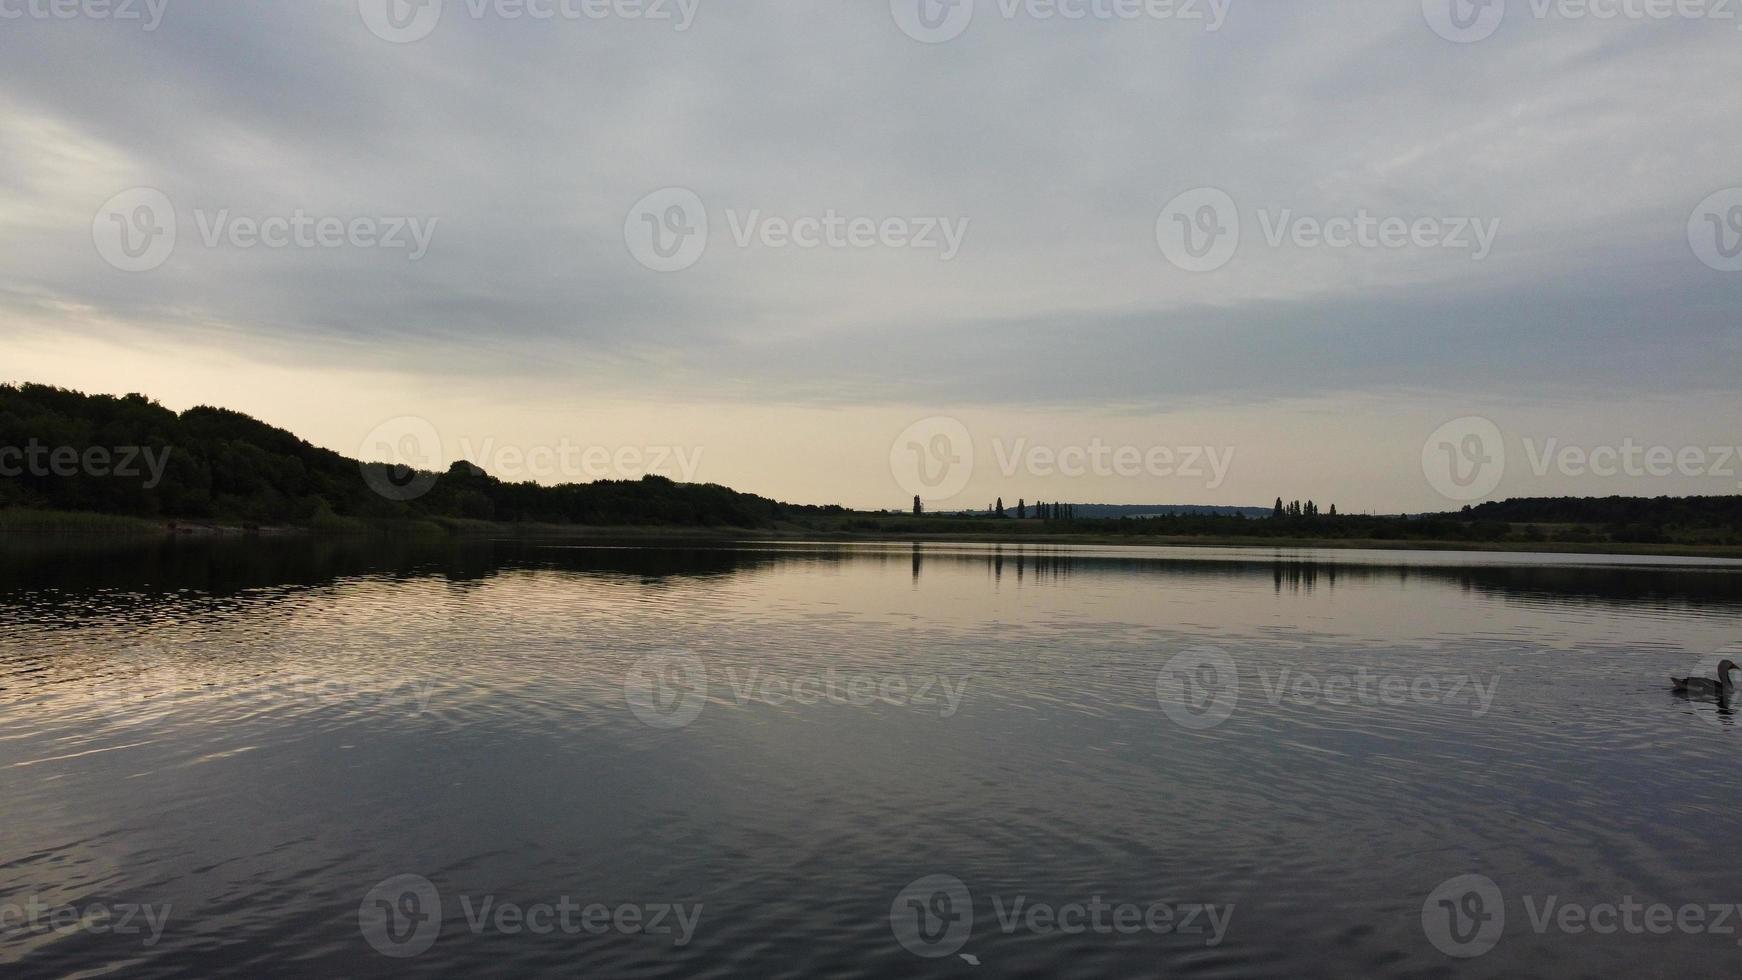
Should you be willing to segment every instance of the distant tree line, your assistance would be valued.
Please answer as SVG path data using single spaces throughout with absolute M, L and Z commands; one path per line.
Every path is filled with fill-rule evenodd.
M 1150 514 L 1084 518 L 1075 514 L 1075 506 L 1019 501 L 1014 511 L 1018 518 L 1033 517 L 1028 526 L 1036 532 L 1055 533 L 1109 536 L 1255 539 L 1348 540 L 1539 544 L 1742 545 L 1742 496 L 1676 498 L 1525 498 L 1466 507 L 1459 511 L 1416 515 L 1349 515 L 1311 500 L 1291 501 L 1277 498 L 1267 517 L 1193 510 Z M 923 525 L 860 519 L 851 523 L 854 530 L 897 532 L 969 532 L 986 529 L 981 522 L 999 517 L 997 504 L 980 516 L 931 515 Z
M 1077 520 L 1077 504 L 1035 502 L 1031 505 L 1025 500 L 1019 500 L 1014 509 L 1014 519 L 1022 520 L 1069 521 Z M 1008 519 L 1012 517 L 1011 509 L 1007 507 L 1001 496 L 985 508 L 984 516 L 999 519 Z M 927 512 L 922 498 L 917 495 L 913 498 L 911 514 L 916 517 L 925 516 Z M 949 517 L 949 512 L 931 515 L 935 518 Z
M 1319 506 L 1313 501 L 1308 499 L 1303 506 L 1302 501 L 1296 500 L 1286 506 L 1280 496 L 1276 500 L 1272 516 L 1278 519 L 1289 517 L 1315 517 L 1320 516 Z M 1332 517 L 1338 517 L 1337 507 L 1332 503 L 1327 516 Z
M 1025 500 L 1019 500 L 1016 510 L 1016 518 L 1020 520 L 1030 519 L 1031 510 L 1033 519 L 1052 521 L 1066 521 L 1075 519 L 1075 505 L 1059 503 L 1050 503 L 1036 502 L 1031 505 Z M 1001 497 L 997 505 L 996 516 L 1006 516 Z

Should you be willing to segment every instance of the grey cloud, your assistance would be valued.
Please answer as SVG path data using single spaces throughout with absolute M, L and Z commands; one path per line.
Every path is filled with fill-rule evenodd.
M 0 309 L 90 331 L 137 323 L 303 359 L 452 374 L 505 371 L 581 376 L 600 389 L 666 385 L 731 398 L 1131 405 L 1404 387 L 1504 392 L 1677 391 L 1721 385 L 1734 361 L 1738 281 L 1699 266 L 1680 239 L 1690 208 L 1712 190 L 1742 181 L 1738 110 L 1716 81 L 1735 74 L 1735 31 L 1707 24 L 1564 24 L 1514 19 L 1491 41 L 1457 46 L 1432 35 L 1414 3 L 1239 4 L 1217 35 L 1175 23 L 1007 23 L 984 11 L 959 41 L 924 46 L 901 35 L 884 4 L 705 3 L 689 32 L 636 23 L 471 20 L 456 1 L 433 36 L 412 45 L 390 45 L 366 31 L 351 0 L 295 4 L 176 1 L 155 33 L 108 23 L 10 23 L 0 34 L 0 99 L 16 122 L 0 123 L 1 195 L 58 216 L 47 224 L 0 215 Z M 1244 204 L 1326 215 L 1362 206 L 1391 215 L 1490 213 L 1506 221 L 1501 250 L 1484 265 L 1358 254 L 1313 263 L 1247 246 L 1239 264 L 1200 280 L 1168 267 L 1152 240 L 1156 211 L 1176 193 L 1203 183 L 1226 188 Z M 965 255 L 944 269 L 908 256 L 736 251 L 722 225 L 696 268 L 660 276 L 635 264 L 621 237 L 624 215 L 645 192 L 690 186 L 714 209 L 972 217 Z M 192 211 L 227 207 L 246 214 L 414 215 L 441 219 L 429 256 L 416 264 L 388 252 L 202 249 Z M 90 216 L 112 193 L 137 184 L 162 188 L 178 204 L 183 241 L 162 270 L 129 276 L 103 266 L 90 244 Z M 53 136 L 27 120 L 50 120 L 97 176 L 68 184 Z

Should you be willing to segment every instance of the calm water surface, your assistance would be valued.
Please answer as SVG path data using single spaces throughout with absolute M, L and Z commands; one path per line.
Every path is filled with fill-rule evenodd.
M 1735 976 L 1742 972 L 1742 780 L 1736 772 L 1742 728 L 1724 705 L 1672 696 L 1666 676 L 1699 669 L 1742 640 L 1742 564 L 1433 554 L 794 544 L 642 548 L 496 542 L 444 545 L 292 541 L 84 544 L 13 539 L 0 542 L 0 968 L 5 976 L 1103 976 Z M 1625 903 L 1661 904 L 1680 918 L 1663 925 Z

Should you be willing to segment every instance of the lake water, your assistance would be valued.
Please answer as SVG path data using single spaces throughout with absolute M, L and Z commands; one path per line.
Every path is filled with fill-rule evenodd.
M 0 547 L 0 974 L 11 976 L 993 976 L 1735 976 L 1742 971 L 1742 782 L 1737 767 L 1742 728 L 1725 705 L 1673 696 L 1666 677 L 1710 667 L 1742 639 L 1742 564 L 1686 560 L 1291 551 L 796 544 L 607 547 L 507 542 L 432 545 L 292 540 L 82 544 L 14 538 Z

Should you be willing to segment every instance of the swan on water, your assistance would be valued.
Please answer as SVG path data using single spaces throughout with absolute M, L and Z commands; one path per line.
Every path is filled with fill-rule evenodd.
M 1717 680 L 1695 676 L 1680 678 L 1671 677 L 1674 691 L 1682 693 L 1727 696 L 1734 694 L 1735 683 L 1730 673 L 1738 669 L 1738 664 L 1726 658 L 1717 667 Z

